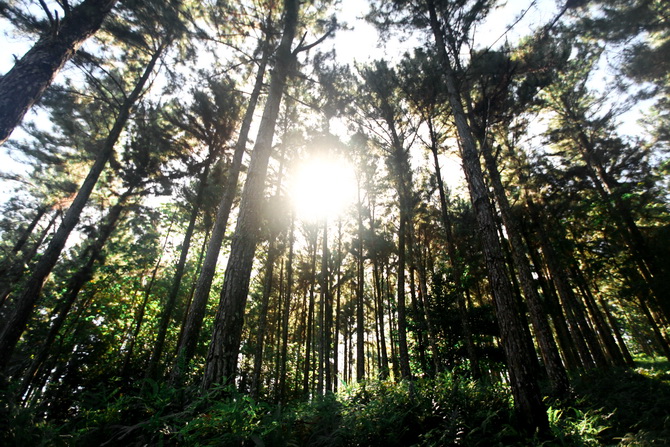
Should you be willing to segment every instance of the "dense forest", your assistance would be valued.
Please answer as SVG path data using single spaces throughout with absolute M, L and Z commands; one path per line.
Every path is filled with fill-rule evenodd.
M 0 445 L 181 445 L 317 446 L 670 445 L 670 3 L 664 0 L 372 0 L 365 2 L 326 0 L 38 0 L 1 0 L 0 13 L 4 42 L 25 45 L 2 69 L 0 80 L 0 148 L 3 154 L 0 230 Z

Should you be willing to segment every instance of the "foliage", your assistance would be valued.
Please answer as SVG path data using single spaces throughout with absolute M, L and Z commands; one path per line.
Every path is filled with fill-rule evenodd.
M 42 419 L 38 408 L 10 406 L 6 395 L 2 399 L 2 410 L 11 429 L 3 431 L 3 445 L 159 445 L 194 446 L 260 445 L 287 446 L 581 446 L 619 445 L 624 446 L 660 445 L 670 439 L 670 418 L 667 411 L 670 406 L 670 364 L 644 359 L 637 370 L 592 371 L 575 379 L 574 398 L 564 402 L 553 402 L 548 411 L 552 434 L 547 439 L 518 431 L 509 390 L 504 384 L 487 384 L 444 372 L 434 379 L 423 379 L 412 382 L 372 381 L 344 386 L 339 393 L 316 397 L 310 401 L 294 401 L 284 405 L 257 401 L 231 387 L 218 387 L 202 395 L 196 388 L 178 389 L 146 379 L 137 389 L 121 392 L 119 388 L 103 387 L 82 399 L 81 407 L 71 419 L 60 424 Z

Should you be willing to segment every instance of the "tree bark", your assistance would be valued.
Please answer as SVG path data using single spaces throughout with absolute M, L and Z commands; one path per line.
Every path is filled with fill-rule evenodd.
M 180 341 L 170 377 L 170 381 L 173 385 L 179 382 L 195 352 L 206 310 L 211 288 L 231 209 L 238 190 L 238 182 L 250 130 L 256 108 L 262 89 L 267 65 L 270 54 L 270 47 L 269 42 L 265 41 L 253 88 L 242 123 L 233 155 L 233 159 L 227 174 L 225 188 L 217 209 L 217 213 L 201 271 L 198 277 L 195 291 Z
M 115 4 L 117 0 L 85 0 L 65 14 L 63 21 L 52 23 L 50 27 L 24 56 L 17 61 L 10 71 L 0 78 L 0 145 L 6 141 L 16 126 L 19 125 L 26 113 L 41 96 L 67 61 L 71 59 L 84 41 L 96 33 Z
M 88 258 L 83 266 L 69 279 L 66 293 L 56 312 L 56 317 L 52 319 L 52 322 L 46 337 L 42 343 L 39 350 L 32 360 L 28 369 L 23 375 L 19 395 L 25 394 L 37 372 L 49 355 L 52 345 L 59 333 L 65 321 L 85 284 L 91 280 L 95 271 L 95 265 L 98 260 L 107 241 L 116 227 L 118 221 L 125 209 L 127 200 L 131 195 L 135 186 L 131 186 L 119 199 L 117 203 L 110 209 L 107 215 L 96 240 L 90 246 L 87 251 Z
M 357 264 L 356 297 L 356 379 L 359 384 L 365 380 L 365 357 L 364 336 L 365 332 L 364 311 L 364 251 L 363 253 L 364 246 L 363 242 L 364 234 L 363 219 L 362 215 L 363 209 L 360 186 L 359 184 L 358 191 L 358 210 L 357 214 L 358 232 L 358 238 L 357 251 L 358 249 Z
M 487 142 L 482 140 L 481 147 L 495 196 L 501 212 L 503 222 L 510 240 L 510 245 L 513 263 L 517 271 L 530 316 L 548 377 L 551 383 L 553 393 L 560 398 L 567 397 L 569 390 L 569 381 L 567 373 L 561 359 L 540 297 L 529 266 L 528 254 L 522 239 L 517 219 L 512 214 L 510 204 L 504 189 L 496 161 Z
M 449 102 L 459 138 L 464 170 L 484 249 L 490 286 L 492 290 L 500 329 L 502 343 L 505 351 L 511 378 L 511 385 L 516 408 L 528 428 L 545 433 L 549 430 L 547 415 L 535 374 L 532 368 L 534 353 L 528 351 L 529 344 L 526 340 L 514 298 L 505 269 L 504 260 L 488 194 L 480 164 L 475 141 L 467 121 L 457 86 L 454 72 L 445 45 L 441 27 L 437 15 L 434 0 L 426 0 L 430 19 L 430 24 L 443 67 Z
M 81 214 L 97 182 L 113 152 L 116 144 L 130 116 L 132 108 L 140 97 L 145 85 L 167 44 L 163 43 L 154 53 L 131 93 L 127 96 L 120 109 L 113 126 L 96 157 L 95 161 L 68 210 L 62 222 L 39 261 L 34 268 L 25 288 L 17 298 L 15 308 L 0 336 L 0 371 L 4 369 L 10 360 L 12 353 L 24 330 L 41 293 L 44 282 L 53 269 L 70 234 L 78 222 Z
M 211 165 L 214 161 L 214 154 L 210 154 L 201 173 L 187 228 L 181 246 L 180 256 L 177 263 L 171 287 L 167 298 L 164 302 L 158 326 L 157 335 L 146 371 L 146 378 L 153 379 L 157 379 L 160 361 L 165 345 L 165 341 L 172 316 L 180 289 L 183 277 L 197 218 L 200 212 L 204 198 L 204 194 Z

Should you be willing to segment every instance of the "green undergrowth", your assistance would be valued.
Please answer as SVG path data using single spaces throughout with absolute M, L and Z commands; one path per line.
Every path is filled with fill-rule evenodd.
M 91 395 L 66 417 L 58 420 L 45 420 L 39 416 L 45 408 L 10 406 L 6 395 L 2 397 L 3 424 L 0 445 L 162 446 L 498 446 L 653 446 L 670 445 L 670 364 L 642 360 L 634 370 L 593 371 L 573 378 L 574 397 L 563 402 L 547 402 L 551 433 L 543 436 L 522 431 L 514 413 L 509 390 L 503 385 L 482 384 L 446 373 L 435 379 L 396 384 L 384 380 L 352 386 L 342 386 L 340 393 L 282 405 L 259 402 L 230 388 L 218 389 L 204 396 L 195 389 L 176 389 L 146 381 L 136 392 L 122 392 L 118 389 L 101 389 Z

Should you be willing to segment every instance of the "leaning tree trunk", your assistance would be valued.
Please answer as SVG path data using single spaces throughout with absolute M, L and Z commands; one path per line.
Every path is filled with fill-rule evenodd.
M 42 231 L 30 250 L 25 250 L 21 256 L 10 266 L 8 270 L 3 271 L 0 282 L 0 320 L 2 320 L 4 313 L 8 310 L 4 307 L 7 303 L 7 299 L 11 292 L 13 287 L 17 285 L 23 276 L 25 271 L 25 266 L 29 264 L 34 258 L 43 242 L 57 221 L 58 217 L 62 215 L 62 212 L 59 208 L 54 214 L 47 225 Z
M 69 280 L 66 293 L 57 311 L 56 317 L 52 319 L 51 326 L 38 352 L 34 357 L 28 369 L 23 375 L 19 395 L 25 394 L 38 370 L 50 354 L 51 348 L 63 325 L 83 286 L 91 280 L 95 271 L 95 265 L 98 260 L 107 241 L 116 227 L 117 223 L 125 208 L 127 199 L 131 196 L 134 184 L 120 197 L 118 201 L 109 211 L 97 239 L 91 245 L 88 250 L 88 258 L 83 266 Z
M 67 212 L 62 222 L 39 261 L 34 268 L 28 281 L 22 292 L 17 298 L 15 308 L 0 336 L 0 371 L 5 369 L 9 362 L 13 351 L 25 328 L 41 293 L 44 282 L 53 269 L 70 234 L 78 222 L 81 214 L 97 182 L 113 152 L 116 144 L 130 116 L 132 108 L 138 100 L 156 64 L 167 45 L 163 43 L 155 52 L 131 93 L 126 98 L 121 106 L 113 126 L 98 153 L 94 163 Z
M 430 17 L 430 23 L 444 71 L 448 100 L 458 133 L 464 170 L 484 249 L 489 281 L 493 294 L 501 338 L 510 372 L 512 389 L 516 409 L 529 429 L 537 429 L 545 433 L 549 431 L 547 415 L 533 367 L 534 353 L 529 351 L 529 347 L 506 271 L 504 259 L 493 213 L 480 163 L 475 141 L 467 122 L 450 59 L 446 49 L 442 29 L 438 20 L 434 0 L 426 0 Z
M 163 352 L 168 329 L 180 289 L 185 269 L 187 259 L 198 215 L 201 209 L 204 198 L 204 194 L 211 165 L 216 157 L 211 152 L 206 161 L 200 176 L 199 182 L 195 198 L 193 202 L 189 222 L 181 246 L 180 256 L 177 263 L 171 288 L 168 296 L 164 303 L 159 322 L 157 335 L 146 372 L 146 377 L 152 379 L 156 379 L 158 372 L 161 357 Z
M 171 383 L 175 384 L 179 382 L 195 352 L 206 310 L 211 288 L 231 209 L 237 193 L 237 186 L 249 133 L 258 101 L 264 84 L 263 81 L 270 52 L 269 41 L 264 41 L 262 55 L 256 75 L 255 82 L 241 126 L 232 161 L 227 174 L 225 188 L 219 204 L 202 268 L 197 280 L 196 287 L 177 348 L 177 353 L 170 377 Z
M 453 270 L 453 278 L 457 292 L 457 304 L 464 340 L 473 378 L 478 379 L 482 376 L 477 350 L 474 342 L 466 304 L 463 265 L 456 248 L 448 206 L 446 194 L 439 164 L 437 141 L 433 127 L 432 120 L 428 119 L 428 123 L 431 141 L 431 153 L 432 153 L 441 209 L 441 216 L 446 238 L 447 248 L 447 254 Z
M 524 244 L 516 217 L 512 215 L 510 204 L 504 189 L 496 161 L 489 145 L 485 140 L 482 144 L 483 154 L 496 199 L 501 212 L 503 222 L 509 238 L 513 263 L 517 271 L 532 323 L 548 377 L 551 383 L 554 394 L 558 397 L 566 397 L 569 392 L 569 379 L 565 368 L 561 360 L 542 301 L 532 276 L 528 259 L 528 254 Z
M 207 356 L 203 385 L 206 390 L 213 384 L 231 381 L 235 378 L 243 325 L 244 314 L 253 262 L 261 220 L 261 209 L 268 164 L 272 149 L 272 141 L 286 80 L 295 58 L 291 48 L 298 22 L 299 4 L 298 0 L 284 0 L 284 25 L 281 43 L 277 49 L 276 62 L 271 78 L 268 97 L 258 133 L 257 140 L 252 153 L 246 181 L 243 189 L 236 229 L 232 239 L 231 251 L 224 279 L 220 302 L 215 319 L 212 338 Z
M 67 12 L 62 20 L 51 20 L 51 25 L 43 35 L 23 57 L 17 61 L 12 69 L 0 78 L 0 145 L 8 139 L 13 130 L 21 121 L 27 112 L 41 96 L 67 61 L 71 59 L 83 42 L 96 33 L 116 2 L 116 0 L 85 0 Z

